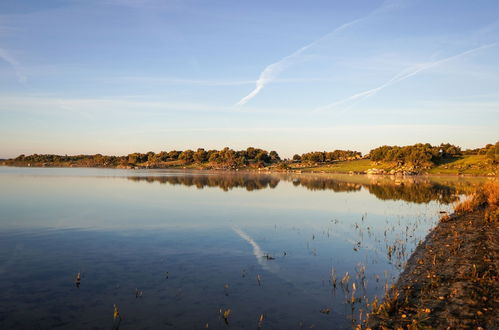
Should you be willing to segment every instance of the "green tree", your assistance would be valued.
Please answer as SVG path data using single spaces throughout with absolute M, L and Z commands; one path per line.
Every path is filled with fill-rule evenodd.
M 499 162 L 499 141 L 494 144 L 496 145 L 491 145 L 487 148 L 486 157 L 490 160 L 491 160 L 493 164 L 498 164 Z
M 208 158 L 208 153 L 202 148 L 198 148 L 196 152 L 193 155 L 193 160 L 196 162 L 201 163 L 205 162 Z
M 183 152 L 181 151 L 173 150 L 168 152 L 168 159 L 172 161 L 174 161 L 178 160 L 180 155 Z
M 270 163 L 270 157 L 266 151 L 262 150 L 261 151 L 260 150 L 256 156 L 255 155 L 255 160 L 259 162 L 268 163 Z
M 272 162 L 277 162 L 281 160 L 277 152 L 275 151 L 270 151 L 269 155 L 271 163 Z
M 192 150 L 186 150 L 182 152 L 181 152 L 178 158 L 180 160 L 182 160 L 188 163 L 194 162 L 193 161 L 194 151 Z

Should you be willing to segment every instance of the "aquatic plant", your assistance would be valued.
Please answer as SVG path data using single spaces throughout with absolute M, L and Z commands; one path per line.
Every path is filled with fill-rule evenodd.
M 227 325 L 229 324 L 228 320 L 230 315 L 231 315 L 232 311 L 231 309 L 226 309 L 228 310 L 224 310 L 222 314 L 224 321 Z
M 78 272 L 75 279 L 75 285 L 78 289 L 80 287 L 81 279 L 81 274 L 82 273 Z

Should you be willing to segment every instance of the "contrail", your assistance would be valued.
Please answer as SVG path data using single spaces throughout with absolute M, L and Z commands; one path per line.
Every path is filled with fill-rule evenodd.
M 0 58 L 2 59 L 10 65 L 13 69 L 14 70 L 19 82 L 23 83 L 27 81 L 27 77 L 23 74 L 23 70 L 19 62 L 13 57 L 4 49 L 0 48 Z
M 396 75 L 386 82 L 379 86 L 362 92 L 357 93 L 346 98 L 316 109 L 314 112 L 319 112 L 331 109 L 351 101 L 360 100 L 373 96 L 382 90 L 397 83 L 407 79 L 421 72 L 432 68 L 447 62 L 470 54 L 484 49 L 493 47 L 498 44 L 493 43 L 474 48 L 452 56 L 432 62 L 420 64 L 420 65 L 409 67 Z
M 262 267 L 264 269 L 268 271 L 273 273 L 277 273 L 279 269 L 277 265 L 275 263 L 271 262 L 264 262 L 264 257 L 263 259 L 264 254 L 263 250 L 261 248 L 252 238 L 239 228 L 235 226 L 231 227 L 235 233 L 236 232 L 239 236 L 250 244 L 253 248 L 253 254 L 257 260 L 257 261 Z
M 269 65 L 261 72 L 254 89 L 247 95 L 240 100 L 236 105 L 241 106 L 245 104 L 257 95 L 265 86 L 273 81 L 277 76 L 281 72 L 293 63 L 299 56 L 310 48 L 331 36 L 356 24 L 381 11 L 390 7 L 385 4 L 364 17 L 353 20 L 338 27 L 331 32 L 312 42 L 302 47 L 290 55 L 287 56 L 276 62 Z
M 245 104 L 259 93 L 266 85 L 274 80 L 280 72 L 281 72 L 287 67 L 292 64 L 293 59 L 297 58 L 301 54 L 316 43 L 326 37 L 321 38 L 299 49 L 293 53 L 272 64 L 268 65 L 261 73 L 256 83 L 256 88 L 247 95 L 240 100 L 236 105 L 240 106 Z

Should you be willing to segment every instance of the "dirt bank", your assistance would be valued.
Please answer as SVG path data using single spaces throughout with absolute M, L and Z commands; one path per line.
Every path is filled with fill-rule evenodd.
M 446 329 L 498 329 L 499 321 L 499 279 L 498 275 L 499 229 L 499 222 L 485 222 L 483 209 L 452 217 L 446 221 L 442 221 L 427 237 L 424 243 L 419 246 L 409 260 L 407 266 L 394 287 L 389 292 L 387 297 L 381 305 L 374 308 L 376 312 L 371 315 L 367 326 L 373 329 L 419 329 L 423 328 Z

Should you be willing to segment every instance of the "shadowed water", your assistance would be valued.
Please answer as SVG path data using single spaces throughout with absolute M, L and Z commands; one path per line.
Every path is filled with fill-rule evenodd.
M 2 167 L 0 173 L 0 329 L 97 329 L 108 328 L 133 329 L 203 329 L 254 329 L 349 328 L 364 318 L 368 306 L 375 296 L 382 297 L 387 284 L 393 283 L 411 252 L 437 222 L 440 211 L 449 211 L 455 201 L 485 179 L 433 178 L 396 179 L 391 177 L 196 172 L 165 170 L 119 170 L 95 169 L 14 168 Z M 113 307 L 119 306 L 120 317 L 113 321 Z M 79 287 L 74 283 L 78 272 L 82 274 Z M 226 323 L 222 315 L 229 308 L 231 312 Z M 348 280 L 342 281 L 348 271 Z

